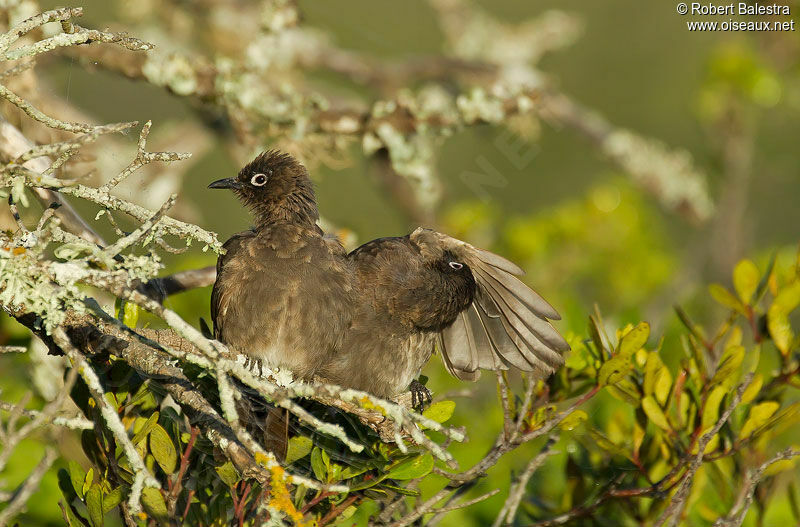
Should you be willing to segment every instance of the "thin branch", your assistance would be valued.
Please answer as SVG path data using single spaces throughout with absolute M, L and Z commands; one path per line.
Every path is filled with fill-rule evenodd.
M 105 242 L 81 217 L 63 196 L 54 190 L 39 188 L 31 188 L 32 192 L 43 205 L 47 207 L 54 203 L 58 205 L 57 215 L 65 228 L 71 232 L 92 243 L 103 246 Z M 5 158 L 13 160 L 35 148 L 34 144 L 25 137 L 19 130 L 0 116 L 0 154 Z M 49 168 L 50 162 L 45 158 L 36 158 L 25 162 L 23 166 L 29 167 L 33 172 L 44 173 Z
M 58 457 L 57 451 L 49 447 L 45 449 L 45 455 L 19 488 L 11 496 L 8 504 L 0 513 L 0 527 L 5 527 L 11 519 L 21 512 L 31 495 L 38 490 L 41 480 Z
M 714 527 L 740 527 L 744 520 L 746 514 L 752 503 L 755 490 L 757 486 L 764 477 L 764 473 L 769 466 L 779 461 L 791 459 L 800 455 L 800 451 L 791 448 L 787 448 L 776 455 L 756 468 L 747 471 L 744 482 L 734 505 L 727 516 L 718 519 L 714 524 Z
M 677 525 L 697 471 L 701 466 L 705 453 L 706 446 L 727 421 L 741 400 L 742 395 L 752 380 L 754 373 L 748 373 L 736 390 L 729 405 L 711 429 L 700 437 L 696 444 L 697 452 L 682 479 L 678 489 L 665 509 L 659 517 L 656 524 L 660 526 L 668 525 L 672 527 Z
M 512 525 L 516 516 L 517 510 L 524 494 L 529 480 L 547 458 L 555 454 L 552 450 L 553 445 L 559 440 L 559 432 L 554 432 L 550 436 L 545 444 L 536 456 L 529 461 L 524 471 L 513 482 L 509 491 L 509 495 L 499 513 L 492 527 L 499 527 L 504 524 L 507 525 Z
M 147 469 L 142 458 L 132 443 L 118 414 L 105 397 L 105 393 L 97 375 L 81 353 L 71 342 L 63 329 L 57 328 L 52 335 L 53 339 L 71 360 L 74 368 L 77 369 L 87 386 L 100 411 L 108 428 L 122 448 L 134 472 L 134 481 L 128 501 L 128 506 L 133 513 L 138 513 L 141 509 L 141 493 L 144 486 L 160 488 L 160 484 Z

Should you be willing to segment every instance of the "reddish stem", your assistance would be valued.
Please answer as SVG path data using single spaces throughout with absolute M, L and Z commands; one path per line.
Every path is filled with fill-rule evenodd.
M 326 498 L 336 493 L 330 491 L 326 491 L 320 493 L 305 505 L 300 512 L 305 515 L 311 508 L 319 503 Z
M 182 456 L 180 465 L 174 488 L 170 480 L 169 484 L 170 490 L 170 495 L 176 498 L 182 489 L 182 481 L 186 471 L 188 468 L 188 461 L 197 437 L 199 433 L 199 427 L 191 427 L 191 435 Z
M 195 491 L 196 490 L 190 490 L 187 497 L 187 501 L 184 510 L 181 523 L 185 523 L 186 518 L 187 518 L 190 507 Z
M 358 495 L 353 495 L 346 499 L 341 504 L 334 508 L 320 520 L 317 527 L 322 527 L 337 517 L 354 502 L 358 499 Z

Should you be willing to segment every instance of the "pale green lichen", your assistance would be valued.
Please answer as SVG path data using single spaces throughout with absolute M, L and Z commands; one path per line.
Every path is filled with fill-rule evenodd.
M 491 96 L 484 89 L 475 87 L 468 94 L 460 95 L 457 99 L 456 103 L 459 110 L 465 123 L 470 124 L 480 121 L 492 123 L 499 123 L 504 119 L 505 115 L 502 102 L 499 98 Z
M 603 151 L 631 174 L 635 181 L 655 194 L 665 206 L 677 210 L 686 209 L 697 219 L 702 221 L 713 215 L 714 207 L 708 196 L 707 184 L 704 175 L 694 167 L 691 155 L 683 150 L 671 150 L 661 142 L 644 138 L 627 130 L 617 130 L 609 135 L 602 145 Z
M 154 50 L 149 56 L 142 68 L 142 73 L 148 81 L 158 86 L 166 87 L 178 95 L 187 95 L 194 94 L 198 88 L 195 68 L 190 57 L 180 53 L 162 53 Z
M 46 272 L 35 252 L 20 247 L 0 246 L 0 304 L 7 309 L 22 310 L 35 313 L 40 317 L 42 325 L 48 334 L 65 321 L 66 309 L 72 309 L 79 313 L 85 311 L 81 300 L 83 296 L 78 287 L 75 269 L 63 270 L 56 276 Z
M 432 208 L 439 200 L 441 193 L 441 188 L 438 180 L 434 175 L 434 136 L 423 133 L 407 135 L 400 132 L 387 122 L 382 122 L 375 131 L 376 136 L 387 149 L 393 169 L 399 174 L 407 179 L 411 185 L 418 203 L 426 209 Z

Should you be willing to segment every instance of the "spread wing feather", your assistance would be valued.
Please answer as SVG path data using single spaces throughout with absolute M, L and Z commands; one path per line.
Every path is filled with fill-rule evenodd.
M 549 321 L 561 319 L 555 309 L 539 295 L 514 276 L 524 274 L 517 265 L 493 253 L 479 249 L 443 234 L 420 230 L 418 236 L 434 236 L 445 247 L 461 258 L 470 268 L 476 281 L 477 291 L 472 304 L 458 316 L 455 322 L 440 333 L 439 345 L 445 365 L 450 373 L 463 380 L 476 380 L 482 369 L 507 369 L 511 367 L 545 376 L 555 371 L 564 361 L 562 353 L 569 349 L 568 344 Z

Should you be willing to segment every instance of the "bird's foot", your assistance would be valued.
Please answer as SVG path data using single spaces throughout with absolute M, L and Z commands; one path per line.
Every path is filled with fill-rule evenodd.
M 409 384 L 409 390 L 412 395 L 412 406 L 416 411 L 422 412 L 428 404 L 429 405 L 432 401 L 431 391 L 421 382 L 415 379 Z
M 263 364 L 261 359 L 247 356 L 244 364 L 245 368 L 249 369 L 253 374 L 257 374 L 259 378 L 263 376 Z

